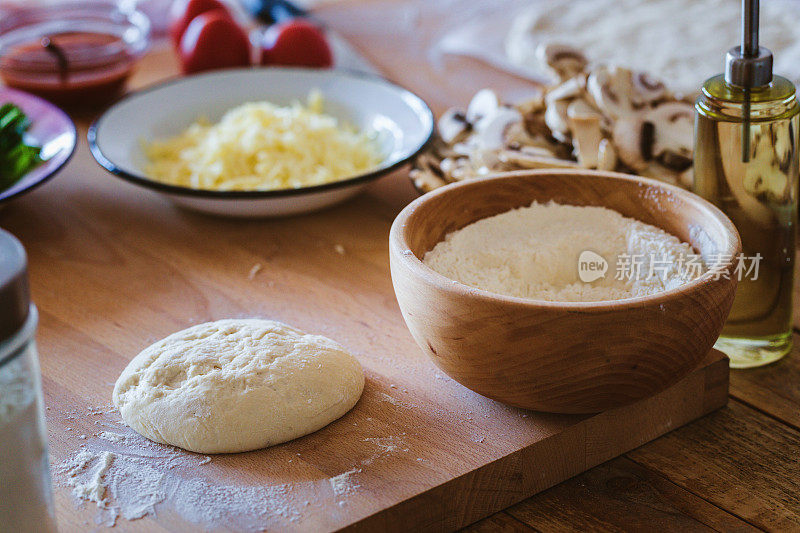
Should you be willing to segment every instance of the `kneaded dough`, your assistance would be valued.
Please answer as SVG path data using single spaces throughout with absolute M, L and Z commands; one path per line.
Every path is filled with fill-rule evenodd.
M 356 404 L 363 390 L 364 376 L 359 362 L 339 344 L 325 337 L 307 334 L 280 322 L 257 319 L 227 319 L 197 325 L 171 335 L 145 349 L 132 360 L 117 380 L 113 394 L 113 402 L 129 426 L 149 439 L 200 453 L 227 453 L 248 451 L 274 445 L 314 432 L 342 416 Z

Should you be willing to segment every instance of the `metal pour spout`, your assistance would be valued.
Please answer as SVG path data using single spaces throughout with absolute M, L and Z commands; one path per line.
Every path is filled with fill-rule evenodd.
M 751 103 L 751 89 L 768 85 L 773 79 L 773 57 L 771 51 L 759 46 L 759 0 L 742 0 L 742 26 L 741 45 L 729 50 L 726 56 L 725 75 L 725 81 L 744 90 L 744 99 L 742 111 L 742 161 L 747 163 L 750 159 L 750 125 Z
M 759 0 L 743 0 L 742 15 L 742 34 L 741 43 L 743 55 L 747 58 L 751 58 L 756 56 L 759 48 Z
M 772 81 L 773 57 L 771 51 L 759 45 L 759 0 L 742 0 L 742 29 L 741 44 L 729 50 L 726 57 L 725 79 L 728 83 L 744 89 L 766 86 Z

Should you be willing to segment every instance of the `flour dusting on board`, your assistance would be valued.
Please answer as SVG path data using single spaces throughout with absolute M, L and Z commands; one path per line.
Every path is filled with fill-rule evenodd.
M 217 482 L 189 468 L 202 468 L 212 462 L 210 457 L 186 452 L 173 447 L 155 443 L 110 420 L 95 420 L 94 424 L 107 429 L 92 434 L 72 457 L 55 466 L 54 472 L 61 485 L 69 487 L 77 502 L 94 503 L 97 508 L 96 523 L 110 528 L 117 524 L 120 518 L 130 521 L 154 515 L 159 505 L 169 503 L 169 508 L 185 520 L 207 528 L 230 527 L 242 531 L 262 531 L 267 517 L 274 521 L 277 517 L 286 522 L 294 522 L 301 516 L 292 499 L 292 484 L 284 484 L 257 486 L 241 486 Z M 106 411 L 89 410 L 89 416 L 105 415 Z M 80 419 L 79 413 L 71 413 L 67 418 Z
M 400 407 L 407 409 L 411 409 L 414 407 L 407 404 L 388 394 L 381 392 L 381 401 L 389 403 L 395 406 Z
M 409 451 L 401 437 L 370 437 L 362 440 L 373 445 L 373 450 L 359 459 L 354 457 L 354 468 L 328 478 L 287 483 L 256 485 L 233 484 L 212 475 L 220 473 L 207 470 L 211 458 L 153 442 L 137 434 L 106 415 L 108 411 L 98 409 L 89 411 L 90 416 L 103 418 L 91 421 L 99 430 L 87 437 L 72 456 L 53 468 L 58 484 L 68 487 L 78 504 L 94 504 L 97 509 L 95 523 L 111 528 L 123 520 L 131 521 L 150 516 L 176 514 L 182 519 L 206 529 L 228 528 L 240 531 L 262 531 L 267 525 L 278 524 L 284 528 L 302 528 L 302 519 L 314 513 L 325 512 L 324 503 L 332 498 L 338 506 L 345 506 L 350 499 L 358 497 L 362 487 L 357 478 L 375 461 L 396 453 Z M 79 421 L 88 417 L 71 411 L 65 419 Z M 303 491 L 310 496 L 297 498 Z
M 360 487 L 359 483 L 353 479 L 354 475 L 361 472 L 362 468 L 355 468 L 333 477 L 329 479 L 333 492 L 338 496 L 346 495 L 354 493 L 356 489 Z

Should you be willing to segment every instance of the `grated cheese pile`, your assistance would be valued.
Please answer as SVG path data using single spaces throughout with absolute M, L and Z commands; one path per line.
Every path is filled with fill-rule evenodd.
M 424 263 L 446 277 L 474 287 L 505 295 L 539 300 L 573 302 L 613 300 L 653 294 L 671 289 L 694 279 L 706 271 L 706 267 L 688 244 L 656 227 L 625 217 L 613 210 L 601 207 L 579 207 L 553 203 L 543 204 L 534 202 L 530 207 L 517 209 L 478 221 L 449 234 L 424 256 Z M 608 268 L 604 276 L 589 282 L 580 280 L 579 261 L 584 251 L 590 251 L 606 260 Z M 632 256 L 643 256 L 645 261 L 634 260 Z
M 375 168 L 382 160 L 377 144 L 370 136 L 324 113 L 322 96 L 317 90 L 309 94 L 307 107 L 298 102 L 284 108 L 268 102 L 246 103 L 227 112 L 216 125 L 200 119 L 174 138 L 144 144 L 144 151 L 149 161 L 146 171 L 150 178 L 164 183 L 198 189 L 223 190 L 269 190 L 308 187 L 347 179 Z

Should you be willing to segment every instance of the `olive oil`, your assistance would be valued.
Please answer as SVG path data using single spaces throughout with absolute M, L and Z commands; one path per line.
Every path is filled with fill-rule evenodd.
M 740 277 L 732 311 L 716 346 L 730 357 L 732 367 L 760 366 L 781 358 L 791 350 L 793 275 L 794 269 L 798 190 L 798 136 L 800 128 L 800 111 L 792 82 L 775 75 L 768 84 L 749 88 L 734 86 L 721 75 L 707 80 L 697 101 L 694 191 L 715 204 L 731 218 L 740 233 L 743 249 L 741 270 L 730 274 Z
M 732 220 L 740 233 L 743 251 L 735 263 L 737 269 L 727 274 L 736 276 L 739 282 L 732 310 L 716 346 L 729 356 L 731 366 L 740 368 L 760 366 L 779 359 L 791 350 L 795 243 L 798 202 L 798 132 L 800 111 L 793 84 L 787 79 L 773 75 L 773 54 L 759 44 L 759 0 L 742 0 L 741 44 L 726 52 L 725 73 L 706 80 L 696 104 L 694 171 L 694 191 L 721 208 Z

